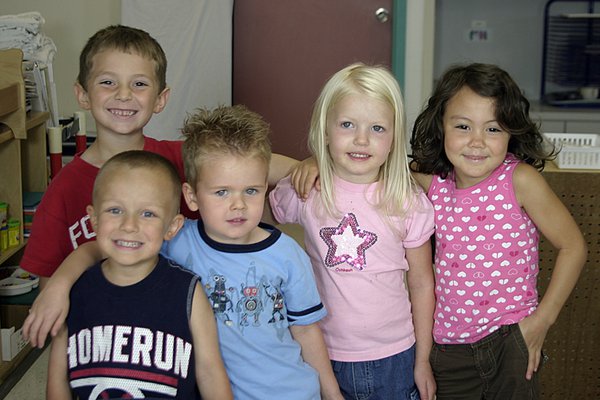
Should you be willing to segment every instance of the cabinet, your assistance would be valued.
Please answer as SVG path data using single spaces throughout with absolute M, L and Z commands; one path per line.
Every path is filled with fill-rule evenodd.
M 573 216 L 583 233 L 588 245 L 588 257 L 575 288 L 569 297 L 556 322 L 549 330 L 543 347 L 550 358 L 542 368 L 540 376 L 541 386 L 541 398 L 545 400 L 584 399 L 600 399 L 600 369 L 598 345 L 599 341 L 598 328 L 600 324 L 600 249 L 600 204 L 597 197 L 600 192 L 600 170 L 560 170 L 552 163 L 548 163 L 543 173 L 546 180 Z M 542 236 L 539 248 L 539 265 L 538 286 L 540 297 L 544 294 L 549 283 L 558 251 Z
M 46 158 L 46 124 L 49 114 L 45 112 L 34 112 L 26 113 L 24 85 L 22 74 L 22 53 L 19 49 L 0 50 L 0 200 L 9 203 L 8 217 L 18 219 L 20 223 L 20 244 L 0 252 L 0 266 L 7 264 L 16 264 L 25 244 L 23 236 L 23 191 L 45 191 L 48 180 L 48 170 Z M 0 310 L 3 319 L 2 328 L 10 328 L 6 324 L 20 328 L 29 305 L 16 305 L 7 300 L 8 304 L 3 299 Z M 11 373 L 29 357 L 32 349 L 28 346 L 9 362 L 0 361 L 0 393 L 6 381 L 10 381 Z
M 593 133 L 600 134 L 600 110 L 597 108 L 585 108 L 559 107 L 546 105 L 538 102 L 531 102 L 530 115 L 534 121 L 541 124 L 540 132 L 547 133 Z

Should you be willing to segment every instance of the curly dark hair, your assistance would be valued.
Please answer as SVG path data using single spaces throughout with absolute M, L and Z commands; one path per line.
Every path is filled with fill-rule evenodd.
M 500 127 L 510 133 L 508 152 L 539 170 L 543 170 L 546 161 L 555 157 L 555 149 L 545 143 L 536 123 L 529 116 L 530 105 L 519 87 L 506 71 L 495 65 L 478 63 L 451 66 L 439 80 L 426 106 L 415 121 L 410 142 L 412 147 L 412 152 L 409 156 L 412 160 L 411 169 L 416 172 L 439 175 L 445 178 L 453 168 L 445 153 L 444 144 L 443 118 L 447 103 L 462 87 L 467 86 L 480 96 L 492 98 L 495 104 L 495 117 Z

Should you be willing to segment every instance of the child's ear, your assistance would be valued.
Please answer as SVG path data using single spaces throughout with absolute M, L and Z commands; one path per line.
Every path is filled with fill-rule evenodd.
M 74 83 L 74 91 L 78 104 L 81 109 L 88 110 L 91 108 L 87 91 L 83 88 L 79 82 Z
M 170 94 L 170 89 L 171 88 L 167 87 L 158 95 L 153 111 L 155 113 L 160 113 L 165 107 L 168 101 Z
M 179 231 L 182 227 L 184 223 L 184 219 L 183 215 L 179 214 L 177 214 L 173 219 L 170 224 L 167 231 L 164 236 L 164 240 L 168 241 L 172 239 Z
M 97 217 L 93 206 L 92 205 L 88 205 L 86 208 L 86 211 L 90 219 L 91 224 L 95 232 L 97 229 Z
M 186 182 L 186 183 L 183 184 L 182 189 L 182 193 L 184 197 L 186 203 L 188 207 L 191 211 L 195 211 L 199 210 L 199 207 L 197 202 L 197 198 L 194 190 L 190 184 Z

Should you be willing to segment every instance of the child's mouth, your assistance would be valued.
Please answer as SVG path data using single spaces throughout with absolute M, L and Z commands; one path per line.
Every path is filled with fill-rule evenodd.
M 370 158 L 370 156 L 369 154 L 361 153 L 348 153 L 349 157 L 355 159 L 366 159 Z
M 113 109 L 108 110 L 114 115 L 120 117 L 130 117 L 137 113 L 133 110 L 127 110 Z
M 137 241 L 130 241 L 120 240 L 116 240 L 115 242 L 117 246 L 121 247 L 130 248 L 137 248 L 141 247 L 142 243 Z

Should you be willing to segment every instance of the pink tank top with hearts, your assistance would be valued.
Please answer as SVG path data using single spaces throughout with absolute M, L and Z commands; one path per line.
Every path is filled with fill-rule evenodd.
M 451 173 L 446 179 L 434 176 L 428 195 L 435 208 L 435 250 L 436 300 L 434 338 L 437 343 L 444 344 L 474 343 L 495 331 L 501 326 L 516 323 L 532 313 L 537 306 L 538 300 L 536 285 L 538 272 L 538 244 L 539 240 L 537 228 L 516 200 L 513 187 L 513 172 L 519 162 L 512 154 L 507 154 L 505 161 L 485 180 L 474 186 L 464 189 L 457 189 Z

